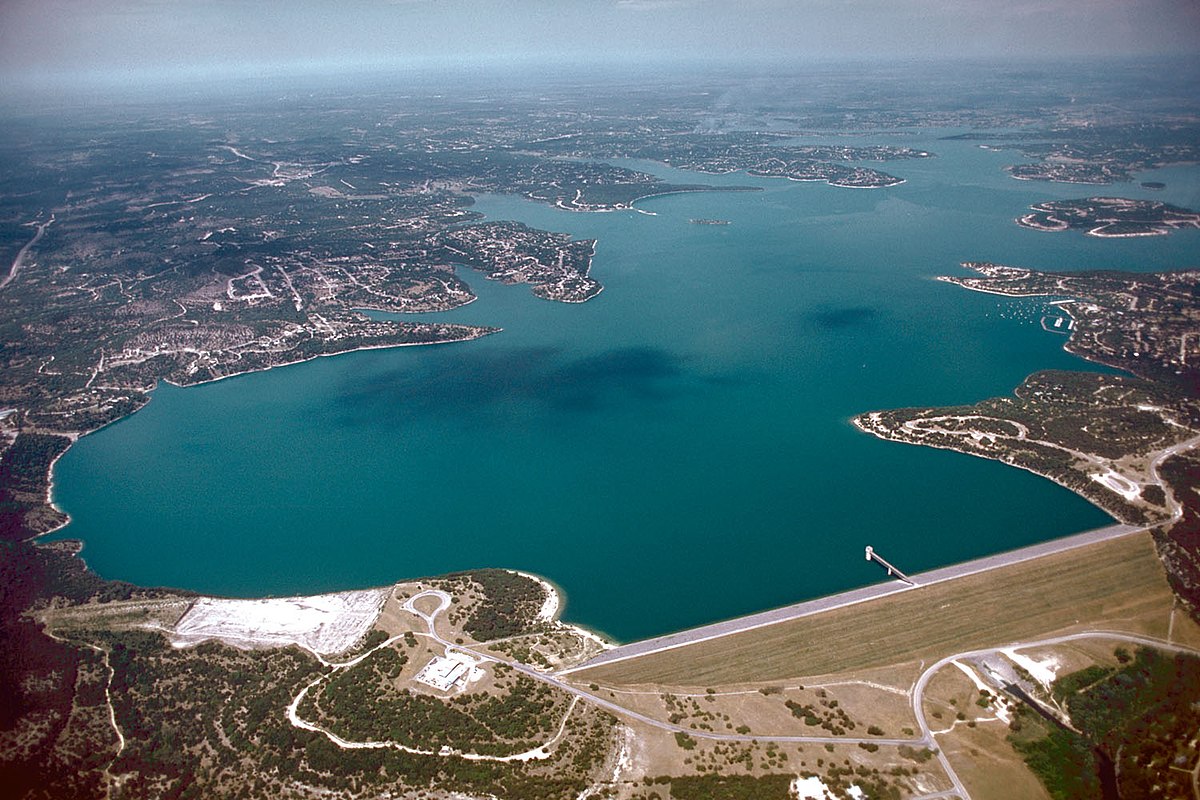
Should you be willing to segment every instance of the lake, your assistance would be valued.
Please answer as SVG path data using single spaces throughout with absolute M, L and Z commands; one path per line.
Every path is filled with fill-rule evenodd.
M 882 165 L 908 182 L 888 189 L 857 190 L 736 175 L 714 177 L 623 161 L 673 180 L 761 186 L 762 192 L 681 194 L 643 200 L 639 211 L 581 215 L 501 195 L 480 197 L 475 207 L 485 215 L 599 240 L 592 273 L 606 289 L 586 305 L 555 304 L 463 271 L 480 299 L 437 319 L 501 326 L 505 332 L 468 343 L 355 353 L 186 389 L 162 385 L 144 410 L 77 443 L 57 465 L 54 498 L 74 519 L 61 535 L 84 539 L 86 561 L 104 577 L 234 596 L 317 593 L 489 565 L 544 574 L 567 591 L 566 618 L 622 640 L 641 638 L 880 581 L 883 573 L 861 555 L 867 543 L 910 573 L 1105 525 L 1109 517 L 1069 491 L 1025 472 L 969 456 L 877 440 L 852 428 L 851 415 L 880 408 L 966 403 L 1007 393 L 1035 369 L 1094 369 L 1061 349 L 1066 338 L 1040 329 L 1044 301 L 975 294 L 932 278 L 960 272 L 960 260 L 986 260 L 1052 270 L 1106 267 L 1149 271 L 1195 265 L 1200 234 L 1114 240 L 1022 229 L 1012 222 L 1033 202 L 1098 194 L 1147 197 L 1198 207 L 1196 166 L 1139 175 L 1168 182 L 1164 191 L 1019 182 L 1000 171 L 1019 156 L 938 139 L 931 133 L 861 140 L 925 148 L 939 157 Z M 695 225 L 692 218 L 728 219 L 729 225 Z

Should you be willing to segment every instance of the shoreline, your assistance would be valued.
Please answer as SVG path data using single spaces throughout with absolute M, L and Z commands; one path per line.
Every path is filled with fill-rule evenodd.
M 839 188 L 858 189 L 876 189 L 891 188 L 906 183 L 908 179 L 899 179 L 896 181 L 888 184 L 872 185 L 857 185 L 841 183 L 834 181 L 825 181 L 831 186 Z
M 850 417 L 851 424 L 861 432 L 870 434 L 882 440 L 949 451 L 997 462 L 1006 466 L 1020 469 L 1050 481 L 1068 490 L 1120 523 L 1150 529 L 1161 526 L 1172 526 L 1179 517 L 1155 520 L 1132 520 L 1101 503 L 1107 495 L 1094 499 L 1085 492 L 1085 488 L 1091 488 L 1091 484 L 1084 484 L 1084 488 L 1069 486 L 1062 479 L 1013 461 L 1010 453 L 991 455 L 942 443 L 912 440 L 899 434 L 899 427 L 894 431 L 869 427 L 859 421 L 877 412 L 868 411 Z M 1132 374 L 1126 365 L 1109 363 L 1095 354 L 1078 352 L 1073 346 L 1077 340 L 1075 335 L 1080 329 L 1079 320 L 1072 312 L 1072 306 L 1082 301 L 1077 297 L 1065 296 L 1050 292 L 1017 293 L 967 284 L 971 277 L 936 276 L 936 280 L 950 283 L 973 292 L 1016 298 L 1058 298 L 1046 301 L 1046 305 L 1059 309 L 1071 322 L 1066 331 L 1054 331 L 1046 328 L 1044 316 L 1041 327 L 1048 332 L 1064 334 L 1068 337 L 1062 346 L 1063 350 L 1086 363 L 1116 369 L 1125 374 Z M 1010 270 L 1019 269 L 964 261 L 960 266 L 992 278 L 997 277 L 987 271 L 989 266 Z M 1133 501 L 1126 493 L 1110 485 L 1096 475 L 1090 475 L 1093 483 L 1125 498 L 1127 502 Z M 1159 485 L 1169 492 L 1158 477 L 1156 467 L 1151 465 L 1151 476 L 1159 480 Z M 1025 384 L 1036 371 L 1025 378 L 1015 391 Z M 1027 275 L 1031 271 L 1019 270 Z
M 1049 481 L 1075 494 L 1111 518 L 1114 524 L 1129 525 L 1150 528 L 1165 524 L 1170 520 L 1162 520 L 1146 523 L 1121 519 L 1113 511 L 1102 506 L 1076 489 L 1065 484 L 1052 476 L 1038 472 L 1031 468 L 1002 459 L 959 449 L 946 445 L 910 441 L 902 438 L 894 438 L 867 428 L 860 424 L 857 415 L 850 418 L 850 423 L 861 432 L 875 437 L 881 440 L 952 452 L 998 463 L 1007 467 L 1019 469 Z
M 46 504 L 62 515 L 64 519 L 62 523 L 49 530 L 29 538 L 23 541 L 33 541 L 61 530 L 71 523 L 71 516 L 53 500 L 54 480 L 54 468 L 60 459 L 64 456 L 81 436 L 77 435 L 71 438 L 71 443 L 48 464 L 47 475 Z M 80 540 L 79 552 L 83 552 L 84 540 Z
M 960 278 L 956 276 L 935 276 L 934 280 L 952 284 L 968 290 L 984 294 L 1013 298 L 1021 298 L 1048 297 L 1053 295 L 1038 293 L 1014 293 L 993 289 L 977 288 L 963 284 L 959 281 L 971 279 L 969 278 Z M 1056 301 L 1059 302 L 1073 302 L 1069 299 L 1064 301 Z
M 709 192 L 756 192 L 763 191 L 762 187 L 745 186 L 743 187 L 725 187 L 686 189 L 678 189 L 660 192 L 654 192 L 634 198 L 624 207 L 615 210 L 636 210 L 635 205 L 641 200 L 678 194 L 691 194 Z
M 166 378 L 161 379 L 174 386 L 184 388 L 212 383 L 230 378 L 308 362 L 317 358 L 337 356 L 365 350 L 377 350 L 472 341 L 502 330 L 479 328 L 466 337 L 424 342 L 407 342 L 367 345 L 334 352 L 309 355 L 305 357 L 257 368 L 252 368 L 191 383 L 179 383 Z M 550 580 L 534 574 L 517 570 L 517 573 L 536 581 L 546 589 L 546 595 L 536 620 L 563 626 L 571 629 L 607 650 L 619 646 L 604 636 L 579 625 L 562 622 L 560 618 L 565 608 L 565 592 Z M 46 503 L 66 517 L 61 524 L 26 540 L 32 541 L 55 534 L 68 527 L 71 521 L 70 516 L 54 502 L 54 467 L 78 439 L 131 416 L 132 412 L 85 433 L 56 433 L 71 440 L 70 444 L 51 461 L 47 469 Z M 1049 480 L 1083 498 L 1112 519 L 1122 521 L 1114 512 L 1077 490 L 1052 476 L 1004 459 L 999 459 L 950 446 L 920 443 L 932 447 L 996 461 L 1007 466 L 1015 466 L 1030 473 Z M 937 280 L 948 282 L 973 291 L 1015 298 L 1022 297 L 1041 297 L 1054 296 L 1043 293 L 1016 294 L 997 290 L 972 287 L 961 282 L 970 279 L 938 276 Z M 890 437 L 882 432 L 869 429 L 863 426 L 856 415 L 849 420 L 860 432 L 869 433 L 879 439 L 910 444 L 916 443 L 902 438 Z M 1048 304 L 1062 306 L 1068 317 L 1074 318 L 1067 306 L 1079 300 L 1067 298 L 1052 301 Z M 1093 360 L 1072 351 L 1069 340 L 1063 348 L 1088 362 Z M 691 193 L 704 190 L 679 190 L 660 194 Z M 157 381 L 155 386 L 141 391 L 151 394 L 157 387 Z M 882 187 L 844 187 L 849 188 L 886 188 Z M 592 255 L 596 253 L 596 246 L 593 242 Z M 1139 521 L 1125 524 L 1143 525 Z M 478 296 L 473 296 L 469 302 L 473 302 Z M 81 541 L 81 548 L 86 544 Z M 646 195 L 650 197 L 661 195 Z
M 523 570 L 512 571 L 536 581 L 545 588 L 547 596 L 537 616 L 538 620 L 565 627 L 594 642 L 605 652 L 629 643 L 620 643 L 579 624 L 562 622 L 560 618 L 566 604 L 564 591 L 549 579 Z M 185 389 L 236 377 L 309 362 L 317 358 L 345 355 L 362 350 L 389 349 L 398 347 L 421 346 L 469 341 L 486 336 L 489 332 L 462 339 L 433 342 L 417 342 L 369 346 L 333 353 L 324 353 L 293 361 L 275 364 L 259 369 L 250 369 L 191 384 L 180 384 L 167 379 L 160 379 L 173 386 Z M 1109 510 L 1052 477 L 1022 466 L 1005 461 L 941 445 L 924 445 L 931 447 L 995 461 L 1010 467 L 1016 467 L 1048 480 L 1076 494 L 1113 519 L 1115 523 L 1128 524 L 1118 518 Z M 52 462 L 48 471 L 48 503 L 68 518 L 61 525 L 25 541 L 32 542 L 63 530 L 71 523 L 69 515 L 55 504 L 53 498 L 53 467 L 69 451 L 69 447 Z M 946 276 L 937 276 L 936 279 L 962 286 L 973 291 L 1010 297 L 1043 297 L 1048 295 L 1038 294 L 1014 294 L 965 286 Z M 903 439 L 895 439 L 863 427 L 855 415 L 848 420 L 861 432 L 869 434 L 881 440 L 915 444 Z M 60 434 L 71 439 L 73 445 L 76 440 L 130 417 L 131 413 L 86 433 Z M 257 600 L 271 597 L 260 595 L 237 597 L 206 594 L 202 596 L 220 599 Z M 295 593 L 293 597 L 314 597 L 332 593 L 322 592 L 314 595 Z M 367 591 L 378 587 L 367 587 L 366 589 L 346 588 L 342 592 Z M 1070 298 L 1053 302 L 1066 304 L 1074 301 Z M 81 551 L 86 545 L 85 541 L 78 539 Z M 149 395 L 157 386 L 146 391 Z M 77 556 L 83 561 L 82 555 Z
M 1059 183 L 1075 185 L 1108 186 L 1113 185 L 1114 181 L 1088 181 L 1076 179 L 1024 176 L 1013 174 L 1010 167 L 1005 169 L 1011 179 L 1033 182 L 1054 183 Z M 994 149 L 1001 152 L 1004 148 L 999 147 Z
M 566 606 L 566 593 L 560 586 L 549 579 L 534 573 L 521 570 L 512 570 L 517 574 L 538 582 L 545 590 L 547 595 L 537 616 L 536 621 L 567 629 L 596 644 L 604 651 L 613 649 L 619 645 L 603 635 L 578 624 L 563 622 L 560 618 Z
M 564 594 L 557 585 L 539 575 L 521 570 L 513 570 L 516 574 L 530 579 L 541 585 L 546 594 L 542 606 L 535 619 L 540 622 L 553 622 L 557 620 L 566 604 L 561 601 Z
M 1108 225 L 1102 225 L 1085 232 L 1085 235 L 1106 239 L 1129 238 L 1138 238 L 1169 235 L 1172 231 L 1160 228 L 1156 228 L 1142 232 L 1118 233 L 1106 233 L 1103 229 Z
M 421 578 L 402 578 L 387 584 L 360 588 L 345 588 L 308 594 L 297 592 L 280 595 L 233 596 L 204 593 L 181 595 L 176 599 L 188 602 L 188 608 L 170 628 L 155 624 L 149 628 L 163 633 L 175 648 L 191 647 L 213 639 L 244 649 L 283 647 L 294 644 L 322 657 L 331 657 L 352 649 L 378 621 L 386 601 L 399 586 L 439 576 Z M 599 647 L 598 655 L 619 647 L 618 643 L 583 626 L 561 621 L 560 617 L 565 605 L 565 591 L 548 578 L 524 570 L 507 570 L 538 583 L 547 592 L 542 606 L 534 621 L 574 633 Z M 340 619 L 336 605 L 341 605 L 354 627 L 353 636 L 328 630 L 329 626 L 338 623 L 344 628 L 347 620 Z M 307 618 L 319 617 L 319 624 L 284 613 L 290 607 Z M 320 646 L 317 640 L 327 640 L 331 637 L 343 646 Z M 369 620 L 364 619 L 363 601 L 374 607 Z M 186 592 L 190 590 L 172 588 L 168 591 Z
M 229 379 L 309 362 L 319 358 L 342 356 L 362 351 L 392 349 L 404 347 L 440 345 L 471 341 L 504 331 L 500 328 L 488 329 L 466 338 L 426 342 L 412 342 L 383 345 L 369 345 L 337 352 L 316 354 L 302 359 L 274 364 L 256 369 L 249 369 L 193 383 L 178 383 L 165 377 L 157 380 L 153 386 L 147 388 L 137 387 L 131 390 L 142 392 L 149 396 L 157 389 L 160 381 L 177 388 L 184 389 L 206 385 Z M 147 396 L 147 401 L 133 411 L 87 431 L 58 432 L 33 429 L 28 433 L 44 433 L 69 439 L 71 443 L 47 466 L 45 504 L 64 516 L 64 521 L 55 527 L 29 537 L 21 541 L 35 543 L 44 537 L 50 536 L 68 527 L 72 520 L 68 512 L 59 506 L 54 497 L 54 467 L 79 440 L 130 418 L 149 404 L 151 398 Z M 86 543 L 79 540 L 81 552 Z
M 569 204 L 560 200 L 553 203 L 551 207 L 575 213 L 612 213 L 626 211 L 636 211 L 656 217 L 656 213 L 643 211 L 635 207 L 638 202 L 647 199 L 678 194 L 714 192 L 748 192 L 763 191 L 762 187 L 746 186 L 733 186 L 729 187 L 713 186 L 704 186 L 692 189 L 675 189 L 667 191 L 653 192 L 633 198 L 626 203 L 616 203 L 608 207 L 586 206 L 574 205 L 574 199 Z M 522 195 L 527 200 L 540 203 L 544 201 L 539 198 Z M 699 173 L 703 174 L 716 174 L 714 173 Z
M 481 332 L 462 338 L 423 342 L 405 342 L 390 344 L 366 345 L 336 352 L 316 354 L 305 358 L 273 364 L 265 367 L 248 369 L 192 383 L 180 383 L 164 377 L 160 380 L 178 388 L 190 388 L 257 373 L 264 373 L 273 369 L 287 367 L 305 363 L 321 358 L 335 357 L 364 351 L 381 350 L 409 347 L 432 346 L 471 341 L 504 331 L 499 328 L 488 328 Z M 153 389 L 138 389 L 149 393 Z M 90 431 L 83 435 L 87 435 L 95 431 Z M 124 419 L 131 415 L 119 418 Z M 107 423 L 104 427 L 113 423 Z

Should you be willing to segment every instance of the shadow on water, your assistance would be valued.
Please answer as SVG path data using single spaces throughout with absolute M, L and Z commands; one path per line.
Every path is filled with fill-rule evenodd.
M 380 407 L 403 405 L 407 412 L 455 416 L 471 410 L 485 410 L 511 403 L 538 404 L 561 412 L 591 412 L 623 403 L 670 400 L 684 390 L 678 379 L 685 376 L 684 360 L 659 347 L 630 346 L 565 360 L 561 349 L 544 347 L 496 348 L 486 353 L 464 350 L 447 357 L 426 359 L 420 370 L 409 365 L 383 371 L 344 387 L 339 408 L 355 411 L 355 416 L 371 417 Z
M 854 327 L 869 324 L 876 320 L 880 312 L 878 308 L 870 306 L 846 306 L 834 308 L 821 308 L 812 312 L 808 317 L 813 322 L 826 329 L 838 329 Z

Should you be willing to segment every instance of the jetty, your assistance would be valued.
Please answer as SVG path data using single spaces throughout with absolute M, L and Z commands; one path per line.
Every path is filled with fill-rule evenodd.
M 867 561 L 875 561 L 884 567 L 887 571 L 889 576 L 893 576 L 910 585 L 917 585 L 914 581 L 901 571 L 874 551 L 873 546 L 867 546 L 865 550 L 865 556 Z

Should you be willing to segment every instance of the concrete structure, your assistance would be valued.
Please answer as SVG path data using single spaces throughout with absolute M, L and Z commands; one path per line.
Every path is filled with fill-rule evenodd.
M 871 561 L 873 560 L 885 567 L 889 576 L 893 576 L 906 583 L 913 585 L 917 584 L 904 573 L 877 554 L 874 550 L 872 546 L 866 546 L 866 560 Z
M 415 680 L 442 691 L 449 691 L 457 687 L 461 688 L 466 682 L 474 662 L 463 657 L 436 656 L 415 675 Z

